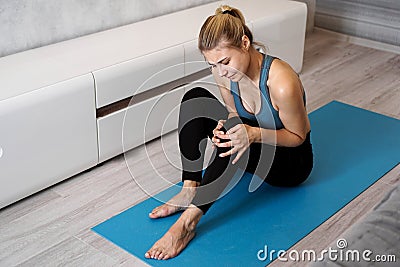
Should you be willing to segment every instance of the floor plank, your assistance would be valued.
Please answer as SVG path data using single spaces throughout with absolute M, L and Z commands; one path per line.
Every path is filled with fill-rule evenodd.
M 119 262 L 101 253 L 93 247 L 73 237 L 70 237 L 47 250 L 34 256 L 18 265 L 22 267 L 24 266 L 28 267 L 35 266 L 49 266 L 51 262 L 51 266 L 91 266 L 95 267 L 100 266 L 119 266 Z
M 93 233 L 90 229 L 86 229 L 79 233 L 76 237 L 81 240 L 100 251 L 105 255 L 117 261 L 122 266 L 126 266 L 145 267 L 149 266 L 138 258 L 134 257 L 129 253 L 115 245 L 110 243 L 109 241 L 98 235 Z
M 24 216 L 29 213 L 33 212 L 34 210 L 39 209 L 46 203 L 53 201 L 61 197 L 61 196 L 52 190 L 45 190 L 41 192 L 28 197 L 18 202 L 13 205 L 8 206 L 0 210 L 1 220 L 1 224 L 5 225 L 9 225 L 15 220 Z

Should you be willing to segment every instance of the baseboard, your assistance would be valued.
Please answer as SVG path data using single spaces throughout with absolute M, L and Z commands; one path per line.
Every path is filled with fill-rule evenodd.
M 400 54 L 400 46 L 393 45 L 385 43 L 367 39 L 353 36 L 321 28 L 317 27 L 314 27 L 314 32 L 322 32 L 326 34 L 332 35 L 339 39 L 350 43 L 375 49 L 393 53 Z

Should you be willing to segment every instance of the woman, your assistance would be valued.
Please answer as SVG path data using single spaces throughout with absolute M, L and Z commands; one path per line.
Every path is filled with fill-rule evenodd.
M 212 66 L 212 72 L 220 90 L 225 106 L 206 90 L 201 88 L 196 88 L 186 93 L 181 103 L 179 123 L 179 143 L 183 170 L 182 174 L 183 186 L 181 192 L 165 204 L 154 209 L 149 215 L 153 219 L 168 216 L 180 210 L 185 210 L 177 221 L 167 232 L 145 255 L 146 258 L 164 260 L 177 256 L 187 245 L 195 235 L 195 228 L 201 218 L 226 188 L 239 167 L 264 179 L 266 183 L 276 186 L 296 186 L 306 180 L 310 173 L 313 165 L 312 147 L 310 141 L 310 125 L 305 106 L 305 94 L 298 76 L 289 65 L 281 60 L 265 55 L 256 49 L 256 45 L 240 11 L 227 5 L 216 9 L 215 15 L 208 17 L 201 28 L 198 45 L 207 62 Z M 207 137 L 212 139 L 214 150 L 214 156 L 202 175 L 205 145 L 203 141 Z

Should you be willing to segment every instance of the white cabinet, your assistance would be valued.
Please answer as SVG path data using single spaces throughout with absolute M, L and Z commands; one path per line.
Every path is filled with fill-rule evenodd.
M 92 75 L 88 74 L 17 96 L 0 101 L 0 145 L 1 149 L 0 156 L 0 208 L 47 187 L 97 164 L 98 160 L 94 102 L 94 87 Z
M 265 44 L 268 53 L 278 57 L 290 64 L 293 69 L 299 73 L 301 70 L 303 62 L 303 56 L 305 36 L 305 29 L 306 21 L 305 19 L 306 9 L 292 10 L 293 14 L 288 15 L 289 11 L 272 19 L 268 17 L 253 21 L 253 34 L 257 37 L 257 41 Z
M 134 95 L 141 93 L 153 88 L 180 78 L 184 77 L 184 50 L 182 45 L 175 46 L 165 49 L 105 68 L 93 72 L 96 83 L 96 89 L 97 107 L 99 108 Z
M 185 90 L 184 86 L 163 94 L 156 96 L 113 113 L 98 119 L 99 163 L 112 157 L 160 136 L 177 128 L 178 123 L 179 106 Z
M 199 52 L 198 45 L 198 39 L 197 39 L 184 43 L 185 59 L 185 75 L 189 75 L 205 69 L 209 67 L 211 67 L 206 63 L 205 59 L 200 51 Z

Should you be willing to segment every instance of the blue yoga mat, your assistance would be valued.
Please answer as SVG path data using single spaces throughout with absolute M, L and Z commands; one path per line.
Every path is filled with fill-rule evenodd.
M 178 257 L 165 261 L 149 260 L 144 258 L 145 253 L 169 228 L 177 219 L 178 215 L 156 220 L 148 219 L 148 213 L 161 203 L 155 199 L 168 199 L 179 191 L 178 186 L 173 186 L 153 198 L 148 199 L 137 205 L 92 228 L 95 232 L 149 264 L 153 266 L 211 266 L 217 262 L 218 266 L 264 266 L 277 257 L 276 252 L 271 259 L 268 254 L 272 251 L 287 250 L 334 214 L 398 164 L 400 160 L 400 121 L 392 118 L 334 101 L 310 114 L 312 129 L 311 137 L 315 156 L 314 168 L 310 177 L 304 184 L 295 188 L 277 188 L 264 184 L 254 192 L 249 193 L 250 174 L 245 174 L 235 188 L 216 203 L 202 219 L 198 226 L 196 236 L 189 245 Z

